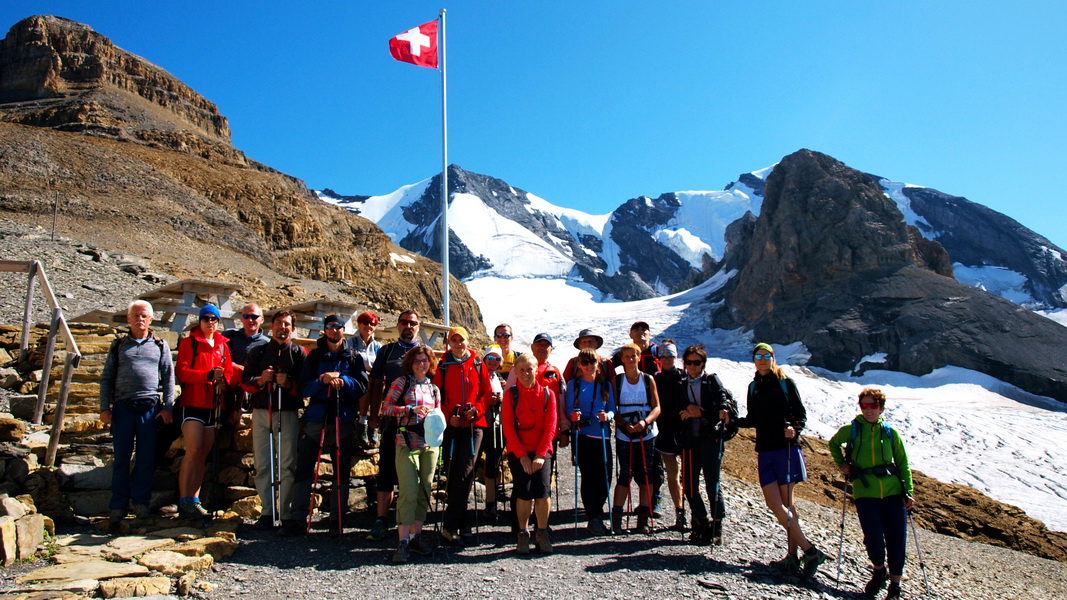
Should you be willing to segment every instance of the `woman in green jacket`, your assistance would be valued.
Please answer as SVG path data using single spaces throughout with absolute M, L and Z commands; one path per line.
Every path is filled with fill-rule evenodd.
M 886 582 L 890 582 L 886 600 L 900 598 L 900 583 L 905 560 L 907 513 L 914 505 L 912 478 L 907 456 L 899 433 L 882 420 L 886 398 L 881 390 L 867 387 L 859 395 L 860 414 L 849 424 L 841 428 L 830 440 L 830 452 L 845 478 L 853 481 L 853 493 L 868 555 L 875 570 L 865 589 L 868 595 L 875 595 Z

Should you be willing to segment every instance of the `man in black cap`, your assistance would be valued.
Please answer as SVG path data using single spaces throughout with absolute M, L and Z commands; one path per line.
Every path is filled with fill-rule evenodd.
M 358 401 L 368 389 L 368 376 L 361 355 L 344 346 L 344 322 L 339 315 L 328 315 L 324 321 L 324 332 L 304 361 L 299 382 L 300 395 L 311 400 L 301 419 L 303 426 L 298 443 L 298 460 L 292 516 L 294 520 L 309 520 L 312 481 L 318 455 L 327 445 L 332 447 L 335 490 L 331 492 L 329 500 L 334 510 L 330 520 L 330 533 L 343 534 L 343 517 L 347 508 L 354 426 L 358 411 Z
M 643 321 L 637 321 L 631 327 L 629 333 L 632 341 L 642 349 L 638 367 L 641 371 L 654 376 L 660 371 L 659 354 L 659 349 L 656 343 L 651 341 L 651 335 L 648 323 Z M 612 367 L 618 367 L 622 365 L 620 352 L 616 352 L 612 359 Z

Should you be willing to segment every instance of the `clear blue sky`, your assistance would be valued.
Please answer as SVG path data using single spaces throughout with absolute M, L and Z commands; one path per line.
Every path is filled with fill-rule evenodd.
M 312 188 L 330 187 L 344 194 L 382 194 L 440 171 L 440 77 L 437 71 L 394 61 L 388 54 L 387 39 L 448 9 L 449 161 L 542 196 L 551 202 L 595 213 L 606 213 L 628 198 L 671 191 L 719 189 L 742 173 L 768 166 L 801 147 L 819 150 L 861 170 L 963 196 L 1004 212 L 1064 247 L 1067 243 L 1063 185 L 1056 178 L 1067 162 L 1067 3 L 978 0 L 967 2 L 720 2 L 685 0 L 665 3 L 583 1 L 322 2 L 166 2 L 5 0 L 0 6 L 0 26 L 6 27 L 31 14 L 55 14 L 86 23 L 124 48 L 164 68 L 216 103 L 229 121 L 235 145 L 251 157 L 302 179 Z

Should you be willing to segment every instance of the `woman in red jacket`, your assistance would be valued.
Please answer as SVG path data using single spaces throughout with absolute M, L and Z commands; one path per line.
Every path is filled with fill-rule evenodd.
M 185 445 L 185 454 L 180 467 L 178 481 L 180 496 L 178 507 L 181 518 L 207 518 L 209 514 L 200 502 L 199 495 L 206 468 L 206 459 L 214 443 L 216 419 L 216 409 L 227 382 L 236 386 L 237 381 L 226 339 L 219 330 L 220 313 L 218 308 L 209 304 L 200 309 L 198 325 L 179 343 L 175 372 L 176 378 L 183 388 L 179 399 L 181 427 Z
M 517 359 L 513 368 L 517 375 L 517 385 L 507 390 L 503 399 L 501 420 L 505 438 L 510 470 L 513 478 L 513 494 L 517 500 L 516 506 L 518 526 L 517 554 L 529 553 L 530 537 L 528 523 L 532 504 L 537 518 L 536 548 L 545 555 L 552 552 L 548 528 L 551 504 L 552 441 L 556 434 L 557 400 L 553 390 L 537 382 L 537 358 L 525 353 Z

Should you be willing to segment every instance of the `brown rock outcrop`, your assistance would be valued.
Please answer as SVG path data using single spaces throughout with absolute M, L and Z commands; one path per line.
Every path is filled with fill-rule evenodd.
M 116 46 L 106 37 L 92 30 L 89 26 L 55 16 L 31 16 L 17 23 L 0 44 L 0 102 L 40 101 L 24 107 L 15 120 L 26 124 L 73 129 L 80 127 L 116 135 L 123 131 L 134 135 L 150 122 L 148 129 L 158 129 L 161 115 L 168 115 L 172 130 L 195 129 L 195 132 L 226 143 L 231 140 L 226 118 L 219 114 L 217 107 L 162 69 Z

